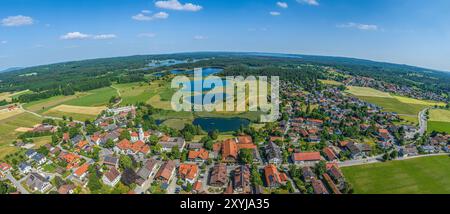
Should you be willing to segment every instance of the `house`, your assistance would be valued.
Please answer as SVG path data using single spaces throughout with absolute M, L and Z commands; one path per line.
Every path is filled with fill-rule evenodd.
M 341 194 L 340 190 L 339 189 L 328 174 L 324 173 L 322 176 L 324 179 L 326 183 L 329 188 L 333 193 L 334 194 Z
M 43 193 L 51 188 L 51 186 L 50 182 L 46 178 L 41 175 L 37 173 L 31 173 L 26 180 L 26 184 L 31 190 L 36 191 Z
M 119 182 L 121 178 L 121 174 L 120 173 L 115 167 L 111 167 L 110 170 L 103 175 L 102 178 L 103 183 L 111 187 L 113 187 Z
M 24 162 L 23 162 L 19 164 L 19 167 L 18 167 L 21 173 L 26 174 L 30 172 L 32 168 L 31 167 L 28 163 Z
M 196 178 L 198 174 L 198 166 L 195 164 L 180 164 L 178 171 L 178 173 L 181 179 L 183 179 L 187 182 L 191 183 L 192 184 L 194 183 Z
M 70 184 L 66 184 L 59 187 L 61 188 L 58 189 L 58 193 L 61 194 L 73 194 L 76 187 L 74 186 L 76 185 Z
M 316 176 L 310 167 L 306 167 L 306 166 L 302 168 L 302 175 L 303 179 L 307 182 L 310 182 L 311 180 L 312 179 L 316 177 Z
M 159 143 L 162 147 L 162 151 L 169 152 L 171 152 L 174 147 L 178 148 L 181 153 L 186 144 L 186 142 L 184 138 L 176 137 L 173 138 L 165 136 L 163 137 L 162 137 Z
M 251 175 L 249 167 L 245 165 L 243 165 L 238 167 L 234 170 L 233 177 L 233 183 L 234 191 L 237 193 L 243 194 L 247 194 L 251 193 L 251 188 L 250 177 Z
M 27 150 L 25 154 L 27 158 L 28 157 L 30 159 L 38 153 L 34 150 L 32 149 L 28 149 L 30 150 Z
M 103 160 L 103 164 L 109 166 L 118 168 L 116 167 L 118 167 L 119 159 L 119 158 L 112 156 L 108 156 L 110 155 L 106 156 L 105 156 Z
M 338 159 L 338 157 L 336 153 L 329 147 L 325 147 L 322 151 L 325 156 L 326 157 L 328 161 L 334 161 Z
M 32 157 L 33 160 L 39 165 L 40 165 L 44 164 L 47 160 L 45 156 L 39 153 L 38 153 Z
M 320 161 L 321 159 L 320 153 L 318 152 L 299 152 L 301 153 L 296 153 L 292 154 L 292 161 L 296 164 L 314 164 Z
M 283 159 L 280 147 L 272 141 L 270 141 L 268 145 L 265 148 L 265 152 L 267 161 L 271 164 L 279 165 L 280 164 L 283 162 Z
M 325 187 L 322 181 L 315 178 L 312 178 L 311 183 L 315 194 L 329 194 L 329 193 Z
M 203 185 L 201 181 L 199 180 L 195 182 L 193 186 L 193 190 L 192 190 L 193 192 L 198 194 L 202 192 L 202 189 Z
M 150 151 L 150 147 L 143 142 L 139 140 L 133 143 L 126 139 L 124 139 L 118 143 L 114 148 L 113 150 L 118 153 L 123 154 L 130 154 L 135 155 L 139 154 L 144 155 L 148 154 Z
M 90 165 L 87 163 L 84 164 L 76 170 L 75 171 L 73 175 L 79 179 L 82 180 L 87 176 L 89 167 Z
M 414 146 L 406 146 L 400 149 L 399 154 L 399 156 L 406 157 L 416 156 L 420 154 L 419 153 L 417 147 L 413 145 Z
M 229 139 L 222 143 L 222 161 L 227 162 L 236 162 L 238 158 L 238 149 L 237 144 L 234 139 Z
M 153 159 L 149 159 L 147 160 L 146 160 L 142 168 L 139 169 L 137 173 L 139 177 L 143 179 L 144 181 L 148 179 L 155 171 L 157 167 L 157 161 Z
M 0 172 L 5 173 L 10 171 L 11 167 L 9 164 L 5 163 L 0 163 Z
M 279 172 L 275 165 L 271 164 L 265 166 L 264 171 L 265 178 L 267 186 L 271 188 L 276 188 L 280 186 L 284 183 L 283 180 L 282 180 Z
M 123 171 L 120 181 L 121 180 L 122 183 L 128 186 L 134 184 L 141 179 L 136 173 L 133 169 L 127 168 Z M 141 183 L 140 185 L 142 185 Z
M 429 154 L 436 153 L 437 151 L 437 150 L 434 146 L 428 145 L 424 145 L 420 147 L 423 152 Z
M 160 180 L 168 184 L 173 177 L 175 171 L 176 165 L 176 164 L 174 161 L 170 160 L 163 163 L 163 164 L 160 168 L 155 176 L 156 181 L 157 180 Z
M 345 182 L 345 180 L 344 176 L 340 170 L 337 165 L 332 165 L 327 171 L 327 172 L 336 183 L 339 187 L 341 190 Z
M 199 162 L 203 162 L 207 160 L 208 160 L 209 156 L 209 152 L 203 148 L 199 150 L 198 151 L 194 150 L 189 151 L 188 156 L 188 160 L 191 161 Z
M 218 164 L 213 167 L 213 168 L 210 175 L 209 184 L 212 186 L 218 187 L 222 187 L 228 183 L 227 166 L 224 164 Z

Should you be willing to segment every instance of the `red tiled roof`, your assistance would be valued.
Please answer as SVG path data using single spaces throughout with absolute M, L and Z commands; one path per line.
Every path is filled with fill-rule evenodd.
M 238 148 L 236 143 L 235 140 L 231 139 L 227 140 L 222 144 L 222 159 L 225 160 L 230 157 L 237 159 L 238 155 Z
M 300 153 L 293 153 L 294 161 L 316 161 L 320 160 L 321 157 L 319 152 L 302 152 Z
M 280 183 L 281 181 L 280 174 L 275 166 L 276 165 L 269 164 L 271 165 L 267 165 L 264 169 L 265 179 L 266 177 L 266 182 L 268 186 L 272 186 L 273 184 Z
M 181 177 L 187 179 L 194 179 L 197 175 L 198 170 L 198 166 L 195 164 L 180 164 L 178 172 Z
M 78 177 L 80 177 L 88 171 L 90 165 L 87 163 L 84 164 L 75 171 L 75 175 Z
M 337 159 L 337 155 L 335 154 L 331 148 L 327 147 L 323 149 L 324 154 L 325 153 L 329 160 L 333 160 Z
M 203 160 L 207 160 L 209 158 L 209 154 L 207 150 L 203 149 L 198 150 L 200 151 L 189 151 L 188 155 L 188 159 L 194 159 L 199 158 Z
M 241 144 L 252 144 L 253 142 L 251 136 L 239 136 L 238 138 L 238 142 Z

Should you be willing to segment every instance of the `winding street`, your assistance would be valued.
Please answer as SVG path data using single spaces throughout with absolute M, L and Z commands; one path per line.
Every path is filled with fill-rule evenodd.
M 426 112 L 431 108 L 427 108 L 423 110 L 419 113 L 418 117 L 419 121 L 419 128 L 418 133 L 421 135 L 419 136 L 423 136 L 427 130 L 427 119 Z

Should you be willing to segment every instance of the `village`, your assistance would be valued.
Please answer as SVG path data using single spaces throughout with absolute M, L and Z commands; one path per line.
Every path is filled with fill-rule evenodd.
M 309 94 L 288 82 L 282 84 L 283 118 L 275 124 L 267 124 L 259 130 L 247 128 L 226 139 L 218 139 L 218 133 L 210 132 L 200 140 L 187 140 L 182 136 L 170 130 L 141 124 L 145 107 L 141 105 L 109 108 L 94 121 L 79 122 L 67 120 L 63 121 L 46 120 L 25 134 L 32 136 L 52 135 L 52 142 L 37 149 L 25 149 L 28 142 L 21 140 L 14 142 L 16 146 L 24 148 L 21 152 L 7 157 L 0 164 L 0 172 L 1 180 L 9 183 L 14 193 L 27 194 L 35 193 L 44 194 L 83 194 L 94 193 L 133 194 L 351 194 L 354 190 L 341 171 L 340 167 L 450 152 L 450 135 L 441 134 L 425 137 L 418 127 L 395 123 L 401 120 L 397 114 L 385 112 L 379 107 L 343 93 L 342 87 L 328 86 Z M 266 133 L 263 138 L 257 133 Z

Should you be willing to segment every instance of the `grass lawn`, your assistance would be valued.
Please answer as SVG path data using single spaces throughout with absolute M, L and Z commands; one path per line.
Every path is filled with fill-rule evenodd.
M 65 116 L 68 118 L 71 117 L 75 120 L 85 122 L 83 121 L 90 120 L 95 120 L 97 117 L 97 115 L 87 114 L 73 113 L 54 110 L 53 109 L 43 113 L 43 115 L 48 116 L 60 118 L 64 118 L 62 117 Z
M 42 122 L 42 119 L 31 114 L 27 113 L 24 113 L 17 115 L 0 121 L 0 159 L 6 155 L 17 151 L 17 148 L 9 145 L 22 133 L 16 131 L 17 128 L 24 127 L 31 128 L 38 123 Z
M 117 96 L 117 93 L 115 89 L 111 87 L 104 87 L 106 88 L 102 88 L 89 91 L 87 95 L 76 97 L 78 98 L 65 102 L 64 104 L 68 105 L 79 106 L 86 106 L 90 107 L 95 106 L 106 106 L 109 102 L 110 98 L 113 96 Z
M 390 162 L 348 167 L 343 167 L 342 170 L 346 178 L 354 187 L 355 193 L 362 194 L 450 194 L 450 188 L 450 160 L 450 156 L 436 156 L 430 157 L 419 158 L 401 161 L 394 161 Z
M 429 132 L 433 131 L 450 133 L 450 110 L 438 109 L 432 109 L 429 114 L 430 118 L 428 122 L 428 130 Z
M 122 98 L 122 102 L 121 105 L 128 105 L 135 104 L 139 102 L 147 102 L 148 100 L 159 92 L 160 88 L 158 83 L 153 83 L 150 85 L 147 83 L 129 83 L 127 84 L 118 84 L 112 85 L 116 88 L 119 89 Z
M 450 122 L 445 122 L 433 121 L 429 121 L 428 124 L 428 132 L 436 131 L 439 132 L 443 132 L 450 133 Z
M 193 121 L 186 119 L 169 119 L 165 121 L 161 124 L 177 130 L 182 130 L 185 126 L 185 124 L 193 123 L 191 122 Z

